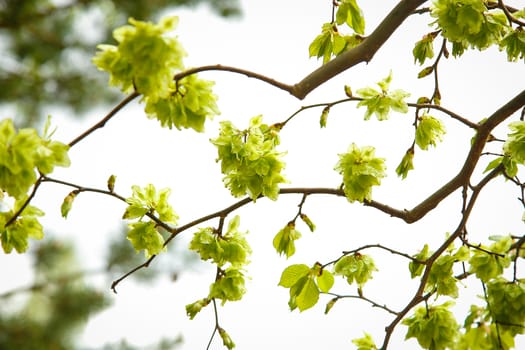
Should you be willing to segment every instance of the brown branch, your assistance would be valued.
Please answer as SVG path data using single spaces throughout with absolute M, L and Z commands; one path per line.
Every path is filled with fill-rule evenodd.
M 36 194 L 37 191 L 43 180 L 44 176 L 42 174 L 36 181 L 30 194 L 27 198 L 23 204 L 13 216 L 5 223 L 4 228 L 6 228 L 10 225 L 14 223 L 16 220 L 22 213 L 29 204 Z
M 442 255 L 447 249 L 461 234 L 464 230 L 471 212 L 478 197 L 483 187 L 502 172 L 501 167 L 497 167 L 484 177 L 478 184 L 479 185 L 473 187 L 473 191 L 460 221 L 454 232 L 445 241 L 426 261 L 426 266 L 418 288 L 414 295 L 402 311 L 400 311 L 393 321 L 385 328 L 386 332 L 383 344 L 380 349 L 386 350 L 391 336 L 396 326 L 406 315 L 409 311 L 421 302 L 427 299 L 431 294 L 424 295 L 425 288 L 429 278 L 432 266 L 436 259 Z
M 330 295 L 336 297 L 332 299 L 341 299 L 345 298 L 360 299 L 369 303 L 374 307 L 382 309 L 391 314 L 396 315 L 399 313 L 391 309 L 385 305 L 382 305 L 368 298 L 363 295 L 340 295 L 336 293 L 330 292 L 322 292 L 322 294 Z
M 398 4 L 383 20 L 377 27 L 361 44 L 331 60 L 307 76 L 294 86 L 292 93 L 296 98 L 303 99 L 313 90 L 325 82 L 336 76 L 342 72 L 362 62 L 369 62 L 378 50 L 413 11 L 427 1 L 425 0 L 401 0 Z
M 190 75 L 205 71 L 223 71 L 233 73 L 241 74 L 251 78 L 254 78 L 260 80 L 280 89 L 292 93 L 293 86 L 278 81 L 261 74 L 250 71 L 243 69 L 231 66 L 217 64 L 215 65 L 209 65 L 192 68 L 176 74 L 173 78 L 173 80 L 178 81 Z
M 463 185 L 468 184 L 470 178 L 481 155 L 486 142 L 490 139 L 491 131 L 498 125 L 518 110 L 525 105 L 525 89 L 496 111 L 483 123 L 479 126 L 477 134 L 461 170 L 447 183 L 416 206 L 411 210 L 407 210 L 401 211 L 373 201 L 365 202 L 365 205 L 371 206 L 391 215 L 402 219 L 408 223 L 416 222 L 437 206 L 440 202 Z
M 375 54 L 394 32 L 404 21 L 408 17 L 422 4 L 427 0 L 402 0 L 384 19 L 369 36 L 364 39 L 359 45 L 340 55 L 315 70 L 305 77 L 299 82 L 293 85 L 282 83 L 263 75 L 242 69 L 221 65 L 211 65 L 193 68 L 175 75 L 173 80 L 179 80 L 189 75 L 204 71 L 225 71 L 242 74 L 262 81 L 288 92 L 299 99 L 303 99 L 312 91 L 324 83 L 346 70 L 362 62 L 369 62 Z
M 106 123 L 118 112 L 134 99 L 139 96 L 139 93 L 135 92 L 129 95 L 125 98 L 116 106 L 105 116 L 98 122 L 78 136 L 68 144 L 71 148 L 77 143 L 84 139 L 84 138 L 88 136 L 96 130 L 105 126 Z

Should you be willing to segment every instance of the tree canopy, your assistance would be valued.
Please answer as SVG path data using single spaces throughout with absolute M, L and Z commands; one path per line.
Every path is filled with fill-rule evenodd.
M 106 75 L 110 85 L 119 89 L 126 96 L 90 127 L 67 143 L 53 139 L 52 121 L 48 121 L 42 133 L 33 128 L 16 128 L 11 118 L 0 121 L 0 187 L 3 192 L 3 210 L 0 214 L 1 241 L 4 252 L 26 252 L 33 239 L 45 238 L 41 219 L 44 214 L 33 202 L 38 192 L 48 185 L 62 186 L 68 191 L 59 208 L 64 219 L 74 210 L 77 200 L 89 193 L 109 198 L 123 206 L 122 218 L 127 224 L 126 239 L 136 251 L 143 252 L 146 259 L 113 281 L 110 288 L 116 292 L 127 278 L 152 265 L 181 237 L 189 235 L 189 250 L 216 268 L 208 290 L 192 291 L 196 298 L 186 306 L 187 316 L 192 320 L 208 309 L 214 313 L 208 347 L 217 336 L 226 348 L 235 348 L 234 325 L 223 325 L 220 306 L 233 302 L 243 302 L 250 273 L 250 259 L 259 247 L 250 244 L 258 223 L 243 219 L 248 204 L 281 203 L 284 198 L 294 197 L 291 213 L 268 240 L 277 254 L 292 262 L 282 268 L 277 284 L 288 292 L 288 309 L 302 312 L 320 306 L 329 315 L 339 308 L 353 309 L 340 301 L 356 299 L 387 315 L 382 334 L 367 332 L 351 341 L 357 349 L 387 349 L 395 332 L 404 332 L 405 340 L 414 339 L 423 349 L 512 349 L 525 329 L 525 281 L 522 270 L 525 236 L 520 232 L 506 232 L 506 223 L 523 224 L 525 215 L 515 215 L 516 211 L 500 212 L 497 203 L 490 208 L 497 232 L 476 223 L 484 218 L 476 215 L 482 197 L 495 186 L 506 191 L 504 206 L 513 205 L 524 213 L 525 197 L 520 172 L 525 161 L 525 92 L 522 79 L 525 56 L 525 9 L 515 4 L 477 0 L 401 0 L 369 29 L 365 8 L 353 0 L 326 2 L 331 15 L 307 48 L 310 57 L 320 60 L 320 66 L 292 84 L 243 68 L 221 64 L 187 67 L 184 39 L 174 36 L 179 18 L 168 15 L 155 22 L 133 18 L 113 31 L 113 40 L 100 45 L 91 62 Z M 144 116 L 175 133 L 206 133 L 213 148 L 225 190 L 235 199 L 216 210 L 190 220 L 178 213 L 192 198 L 177 198 L 178 205 L 172 205 L 170 189 L 150 183 L 135 184 L 123 195 L 119 185 L 119 174 L 109 175 L 104 186 L 92 187 L 53 175 L 55 168 L 70 166 L 70 152 L 80 143 L 87 143 L 134 100 L 140 100 Z M 227 75 L 244 75 L 303 100 L 322 85 L 364 62 L 373 63 L 390 42 L 410 53 L 416 77 L 427 85 L 403 86 L 406 72 L 374 73 L 376 83 L 364 86 L 352 81 L 332 92 L 333 99 L 304 105 L 289 114 L 269 117 L 248 109 L 240 121 L 225 118 L 214 124 L 221 110 L 213 81 L 203 78 L 207 71 L 220 71 Z M 314 157 L 306 148 L 287 153 L 292 133 L 303 138 L 311 121 L 300 116 L 317 110 L 319 135 L 337 124 L 336 108 L 352 116 L 349 125 L 360 125 L 357 131 L 338 130 L 336 143 L 346 145 L 335 154 L 327 154 L 323 144 L 315 149 L 323 157 L 333 159 L 334 180 L 329 186 L 289 178 L 285 172 L 289 164 Z M 469 89 L 485 83 L 483 73 L 477 81 L 465 81 L 464 105 L 448 105 L 446 86 L 457 77 L 445 75 L 447 64 L 468 62 L 468 56 L 483 57 L 495 49 L 516 68 L 514 77 L 505 77 L 497 84 L 513 84 L 517 90 L 494 108 L 489 96 L 469 96 Z M 353 230 L 352 213 L 374 213 L 379 223 L 387 218 L 396 223 L 380 232 L 361 232 L 354 242 L 321 233 L 327 226 L 318 224 L 342 207 L 340 232 Z M 439 158 L 443 164 L 435 164 L 430 151 L 441 149 L 448 142 L 454 145 L 446 149 L 460 159 L 457 167 L 443 178 L 411 182 L 423 161 L 430 177 L 449 164 L 452 156 Z M 426 228 L 431 234 L 412 236 L 411 243 L 404 241 L 403 232 L 390 232 L 400 222 L 417 225 L 435 213 L 441 214 L 439 228 Z M 299 247 L 305 229 L 328 240 L 338 240 L 329 255 L 316 251 L 301 254 Z M 384 287 L 380 301 L 368 286 L 383 277 L 392 289 L 405 280 L 409 289 L 401 303 L 390 301 Z M 395 35 L 415 17 L 424 19 L 415 42 L 396 41 Z M 329 210 L 311 209 L 319 197 L 345 199 Z M 395 283 L 389 275 L 390 268 L 377 263 L 383 255 L 396 257 Z M 470 115 L 469 103 L 486 106 L 483 115 Z M 447 217 L 438 209 L 446 203 L 452 203 L 456 215 Z M 378 200 L 376 194 L 390 190 L 395 199 Z M 474 301 L 463 293 L 465 288 L 481 296 Z M 177 172 L 190 171 L 191 164 L 177 164 Z M 457 313 L 454 305 L 468 304 L 466 313 Z M 405 195 L 418 201 L 413 205 L 398 199 Z M 392 130 L 385 141 L 383 126 L 385 122 Z M 309 171 L 324 174 L 324 169 L 314 164 Z M 393 152 L 376 146 L 386 141 Z M 308 132 L 308 143 L 317 142 Z

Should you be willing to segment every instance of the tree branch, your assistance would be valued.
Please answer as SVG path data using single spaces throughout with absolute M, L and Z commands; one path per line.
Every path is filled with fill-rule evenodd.
M 359 45 L 340 55 L 320 67 L 305 77 L 299 82 L 293 85 L 286 84 L 260 74 L 234 67 L 217 64 L 193 68 L 175 75 L 173 80 L 179 80 L 189 75 L 204 71 L 214 70 L 215 71 L 226 71 L 245 75 L 249 77 L 255 78 L 288 92 L 299 99 L 303 99 L 312 91 L 324 83 L 346 70 L 362 62 L 369 62 L 382 45 L 384 44 L 397 28 L 422 4 L 427 0 L 402 0 L 384 19 L 371 34 L 367 37 Z
M 425 0 L 402 0 L 398 4 L 383 20 L 377 27 L 362 43 L 348 51 L 338 56 L 311 73 L 298 83 L 294 85 L 292 95 L 300 99 L 304 98 L 313 90 L 325 82 L 336 76 L 342 72 L 362 62 L 369 62 L 378 50 L 413 11 L 427 1 Z

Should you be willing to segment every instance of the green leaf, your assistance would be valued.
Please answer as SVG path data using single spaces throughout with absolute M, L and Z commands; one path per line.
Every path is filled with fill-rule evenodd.
M 302 284 L 301 288 L 296 291 L 295 296 L 295 301 L 298 307 L 301 312 L 314 306 L 317 302 L 319 298 L 319 290 L 312 277 L 310 275 L 306 280 L 304 284 Z M 292 295 L 293 286 L 290 291 Z
M 412 52 L 414 57 L 414 62 L 422 65 L 428 57 L 428 60 L 434 56 L 433 44 L 436 34 L 432 33 L 424 35 L 422 39 L 417 42 L 416 43 Z
M 409 270 L 411 274 L 411 278 L 414 278 L 421 275 L 424 271 L 425 265 L 414 261 L 409 262 Z M 428 244 L 425 244 L 422 250 L 417 254 L 413 256 L 416 259 L 423 262 L 427 260 L 431 255 L 432 254 L 429 250 L 429 248 Z
M 279 194 L 279 184 L 287 181 L 281 173 L 285 165 L 281 158 L 283 154 L 275 150 L 279 143 L 279 127 L 274 125 L 270 126 L 262 123 L 262 117 L 258 116 L 251 119 L 249 128 L 242 131 L 238 130 L 230 121 L 221 122 L 220 136 L 210 141 L 218 148 L 218 159 L 221 163 L 221 170 L 224 175 L 223 181 L 232 194 L 237 197 L 247 195 L 255 201 L 260 196 L 265 196 L 275 201 Z
M 320 124 L 321 128 L 327 127 L 326 126 L 327 120 L 330 110 L 330 106 L 327 106 L 323 108 L 320 119 Z
M 405 179 L 408 174 L 409 171 L 414 169 L 413 160 L 414 156 L 414 152 L 413 148 L 409 148 L 411 149 L 407 150 L 396 170 L 397 175 Z
M 352 343 L 356 345 L 357 346 L 357 350 L 376 350 L 378 349 L 371 335 L 370 334 L 365 332 L 364 337 L 352 340 Z
M 307 225 L 311 232 L 314 232 L 316 228 L 316 226 L 315 225 L 307 215 L 303 213 L 301 213 L 300 216 L 301 220 Z
M 508 281 L 501 277 L 498 277 L 487 283 L 487 302 L 490 307 L 493 319 L 498 323 L 498 327 L 503 330 L 509 331 L 513 336 L 517 334 L 523 334 L 524 330 L 523 325 L 525 322 L 525 283 L 521 280 L 513 281 Z
M 326 305 L 324 313 L 327 314 L 333 307 L 339 298 L 335 297 L 336 298 L 331 299 Z
M 276 250 L 280 255 L 285 254 L 288 259 L 291 256 L 295 253 L 295 240 L 299 239 L 301 236 L 300 232 L 295 229 L 295 222 L 289 222 L 286 226 L 277 233 L 273 241 L 273 245 Z
M 363 13 L 361 9 L 357 4 L 356 0 L 342 0 L 339 4 L 336 14 L 336 23 L 339 25 L 345 23 L 357 33 L 364 34 L 365 28 L 365 21 Z
M 177 17 L 168 17 L 163 19 L 157 24 L 129 19 L 129 24 L 118 28 L 112 33 L 118 45 L 99 45 L 97 52 L 92 61 L 99 69 L 108 72 L 110 76 L 109 81 L 110 85 L 117 86 L 125 93 L 130 93 L 135 90 L 149 99 L 155 101 L 160 98 L 165 98 L 170 94 L 173 76 L 176 71 L 184 68 L 182 60 L 185 52 L 177 38 L 166 34 L 175 29 L 178 21 Z
M 243 295 L 246 293 L 245 282 L 245 278 L 244 274 L 241 269 L 233 266 L 231 266 L 224 271 L 224 272 L 210 287 L 210 292 L 208 298 L 216 298 L 222 300 L 222 305 L 227 301 L 236 301 L 241 300 Z
M 209 304 L 211 300 L 207 298 L 202 299 L 196 301 L 196 302 L 186 305 L 186 312 L 191 321 L 196 315 L 198 313 L 205 307 Z
M 133 246 L 136 251 L 144 250 L 145 255 L 149 258 L 153 255 L 159 254 L 164 248 L 164 239 L 161 234 L 157 231 L 155 223 L 150 221 L 146 222 L 139 221 L 128 225 L 130 229 L 127 235 L 128 240 L 132 243 Z
M 480 249 L 473 249 L 473 253 L 469 260 L 470 268 L 469 272 L 473 272 L 480 280 L 486 283 L 490 280 L 499 276 L 504 272 L 504 269 L 510 266 L 511 260 L 507 254 L 513 242 L 510 236 L 500 237 L 499 240 L 488 247 L 480 244 Z
M 508 135 L 508 137 L 503 146 L 503 150 L 506 155 L 519 164 L 525 164 L 525 121 L 516 121 L 509 124 L 508 126 L 511 131 Z
M 334 273 L 337 275 L 341 275 L 346 278 L 348 283 L 351 284 L 354 282 L 358 284 L 359 288 L 362 288 L 365 283 L 372 278 L 373 272 L 378 271 L 372 258 L 368 255 L 356 253 L 356 254 L 345 256 L 338 260 L 334 266 Z
M 13 217 L 21 208 L 25 203 L 28 197 L 23 197 L 15 201 L 14 206 L 10 211 L 0 212 L 0 238 L 3 249 L 5 253 L 9 253 L 14 249 L 19 253 L 23 253 L 27 251 L 29 244 L 29 238 L 40 240 L 44 237 L 43 228 L 38 219 L 39 216 L 43 216 L 45 213 L 35 206 L 27 205 L 21 213 L 17 216 L 16 220 L 6 227 L 6 223 L 12 219 Z
M 453 274 L 453 266 L 457 259 L 454 255 L 448 255 L 443 255 L 437 258 L 432 265 L 425 291 L 430 292 L 435 290 L 438 295 L 446 295 L 457 299 L 458 293 L 457 280 Z
M 167 188 L 157 191 L 153 184 L 148 184 L 146 187 L 132 186 L 132 197 L 126 198 L 126 202 L 129 204 L 124 213 L 122 218 L 127 219 L 142 218 L 147 213 L 153 214 L 158 213 L 158 219 L 166 223 L 175 225 L 178 219 L 178 215 L 174 211 L 170 204 L 167 202 L 171 191 Z
M 291 311 L 298 307 L 301 312 L 314 306 L 318 301 L 320 291 L 316 283 L 320 278 L 321 284 L 324 289 L 331 287 L 333 276 L 331 277 L 327 274 L 325 275 L 317 263 L 312 269 L 303 264 L 296 264 L 287 267 L 283 272 L 279 284 L 280 286 L 291 289 L 289 291 L 290 297 L 289 304 Z
M 204 261 L 211 259 L 216 264 L 221 267 L 228 263 L 236 267 L 240 267 L 248 263 L 248 258 L 252 251 L 245 237 L 247 232 L 242 232 L 238 231 L 239 219 L 236 215 L 229 223 L 227 232 L 221 236 L 211 228 L 201 228 L 194 235 L 189 245 L 189 249 L 197 252 Z
M 436 146 L 437 142 L 441 142 L 446 131 L 444 126 L 440 120 L 431 116 L 425 114 L 419 118 L 419 121 L 416 130 L 416 134 L 415 141 L 418 146 L 423 150 L 427 150 L 429 146 Z
M 505 49 L 509 61 L 516 61 L 520 59 L 525 59 L 525 32 L 522 27 L 519 27 L 514 30 L 509 32 L 500 42 L 500 50 Z
M 339 154 L 339 160 L 334 169 L 343 175 L 343 187 L 346 198 L 351 202 L 357 201 L 362 202 L 371 200 L 372 187 L 380 185 L 382 178 L 386 176 L 386 168 L 384 159 L 375 157 L 375 149 L 369 145 L 362 148 L 357 147 L 353 142 L 348 149 L 347 153 Z
M 35 129 L 28 128 L 24 129 L 16 130 L 12 119 L 5 119 L 0 122 L 0 190 L 17 199 L 24 197 L 35 182 L 37 178 L 36 173 L 37 169 L 41 174 L 48 174 L 52 172 L 55 166 L 60 166 L 67 167 L 70 163 L 67 153 L 69 146 L 57 141 L 41 138 Z
M 381 91 L 378 91 L 370 87 L 360 89 L 355 93 L 363 99 L 357 104 L 357 107 L 366 106 L 367 108 L 364 118 L 368 120 L 372 114 L 375 114 L 378 120 L 387 120 L 391 110 L 392 110 L 402 113 L 408 112 L 408 105 L 405 99 L 411 95 L 404 91 L 399 89 L 391 91 L 389 90 L 389 86 L 392 79 L 392 71 L 388 76 L 376 84 L 380 87 Z
M 334 25 L 331 23 L 325 23 L 322 27 L 322 31 L 313 41 L 309 46 L 309 57 L 323 58 L 323 64 L 329 61 L 333 53 L 333 39 L 335 35 L 339 35 L 336 31 Z
M 62 217 L 67 218 L 67 216 L 72 207 L 74 201 L 79 191 L 75 190 L 71 192 L 65 197 L 61 206 L 61 213 Z
M 452 313 L 449 309 L 452 304 L 451 302 L 447 302 L 441 305 L 425 307 L 418 307 L 412 316 L 404 319 L 401 323 L 408 326 L 408 330 L 405 339 L 416 338 L 421 347 L 425 349 L 442 350 L 449 348 L 453 348 L 459 335 L 459 326 Z
M 227 347 L 230 350 L 234 348 L 235 346 L 235 344 L 229 335 L 222 327 L 218 327 L 218 331 L 221 338 L 223 342 L 223 345 Z
M 207 119 L 211 119 L 220 113 L 217 104 L 217 96 L 213 93 L 212 88 L 214 82 L 198 79 L 196 75 L 191 75 L 180 80 L 175 83 L 170 83 L 168 95 L 160 97 L 145 97 L 146 104 L 145 111 L 149 118 L 155 118 L 160 122 L 162 127 L 167 127 L 170 129 L 174 126 L 179 130 L 182 128 L 191 128 L 198 132 L 203 132 L 205 123 Z
M 107 183 L 107 187 L 110 192 L 113 192 L 114 190 L 116 179 L 116 175 L 112 175 L 108 178 Z
M 419 72 L 417 76 L 418 78 L 422 78 L 427 76 L 433 73 L 434 71 L 434 66 L 427 66 Z
M 290 288 L 298 282 L 302 278 L 308 275 L 310 269 L 307 265 L 303 264 L 296 264 L 288 266 L 282 273 L 278 285 L 286 288 Z
M 320 275 L 316 276 L 316 280 L 317 284 L 318 287 L 321 292 L 328 293 L 332 287 L 334 283 L 334 278 L 333 274 L 325 269 L 322 269 Z

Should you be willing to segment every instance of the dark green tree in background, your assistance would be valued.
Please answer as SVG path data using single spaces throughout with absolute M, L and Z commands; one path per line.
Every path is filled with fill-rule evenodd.
M 239 16 L 240 8 L 237 0 L 73 0 L 58 4 L 49 0 L 0 0 L 0 110 L 5 114 L 11 115 L 19 126 L 37 125 L 45 118 L 45 109 L 58 108 L 70 110 L 72 116 L 80 118 L 85 111 L 93 106 L 114 103 L 121 95 L 120 91 L 108 87 L 106 76 L 96 73 L 96 67 L 90 62 L 98 43 L 111 41 L 111 33 L 114 28 L 127 22 L 129 17 L 143 20 L 156 18 L 173 7 L 194 7 L 207 4 L 217 15 L 225 17 Z M 108 245 L 106 266 L 96 271 L 85 271 L 75 255 L 74 247 L 71 243 L 53 239 L 34 246 L 31 252 L 34 280 L 32 285 L 0 294 L 0 349 L 35 350 L 58 350 L 75 349 L 75 335 L 79 334 L 89 317 L 111 305 L 111 301 L 102 292 L 87 282 L 89 276 L 118 274 L 141 262 L 141 258 L 126 241 L 116 240 Z M 147 349 L 170 350 L 182 341 L 180 335 L 174 335 L 173 339 L 162 340 Z M 119 344 L 105 346 L 106 350 L 130 350 L 139 349 L 123 341 Z M 155 269 L 140 274 L 138 278 L 149 280 L 155 276 Z M 20 309 L 12 305 L 23 305 Z
M 0 48 L 2 52 L 0 56 L 0 108 L 10 107 L 20 125 L 32 125 L 47 114 L 42 111 L 51 106 L 71 108 L 75 115 L 80 115 L 89 107 L 100 104 L 115 102 L 120 95 L 117 90 L 108 88 L 106 77 L 97 73 L 91 59 L 98 43 L 112 41 L 111 34 L 113 29 L 127 22 L 129 16 L 141 20 L 151 20 L 157 18 L 164 12 L 175 6 L 195 6 L 206 4 L 219 15 L 226 17 L 240 15 L 239 0 L 111 0 L 72 0 L 60 5 L 51 0 L 1 0 L 0 5 Z

